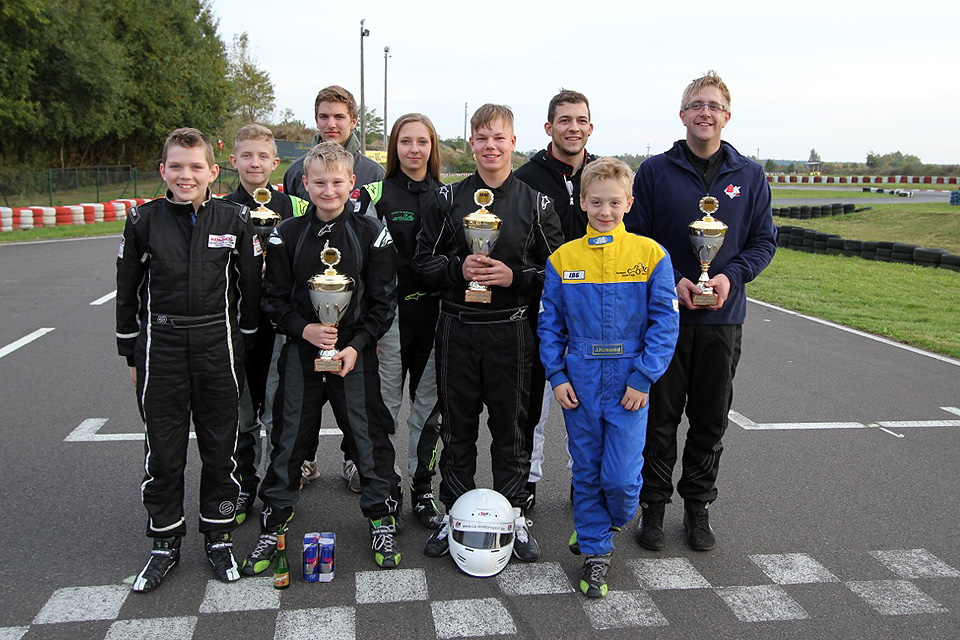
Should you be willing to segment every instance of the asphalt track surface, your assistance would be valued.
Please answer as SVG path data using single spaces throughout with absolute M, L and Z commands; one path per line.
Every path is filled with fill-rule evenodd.
M 695 553 L 684 546 L 679 503 L 667 507 L 667 548 L 659 554 L 642 550 L 633 542 L 633 524 L 619 537 L 606 601 L 589 602 L 574 590 L 581 562 L 565 548 L 572 522 L 560 414 L 554 406 L 547 432 L 547 460 L 531 528 L 543 549 L 540 562 L 528 566 L 514 560 L 498 579 L 474 579 L 460 573 L 449 558 L 429 559 L 420 552 L 427 533 L 408 515 L 399 543 L 404 553 L 402 568 L 388 573 L 374 566 L 356 498 L 339 480 L 338 438 L 322 437 L 323 476 L 304 491 L 292 529 L 293 586 L 282 594 L 271 589 L 269 577 L 223 586 L 213 581 L 194 527 L 184 542 L 182 563 L 154 594 L 132 595 L 123 581 L 139 570 L 149 553 L 138 489 L 142 473 L 141 429 L 125 364 L 116 354 L 114 334 L 114 260 L 116 237 L 0 246 L 0 382 L 2 391 L 0 477 L 4 497 L 0 530 L 0 638 L 195 638 L 218 637 L 433 638 L 513 636 L 527 638 L 843 637 L 848 638 L 956 637 L 960 626 L 960 463 L 960 362 L 911 350 L 759 304 L 750 304 L 734 405 L 720 476 L 720 499 L 710 508 L 719 546 L 709 553 Z M 331 530 L 338 534 L 336 579 L 330 584 L 307 585 L 298 578 L 296 543 L 304 531 Z M 186 512 L 189 524 L 197 521 L 198 459 L 193 446 L 188 460 Z M 257 532 L 252 521 L 236 531 L 238 555 L 253 547 Z M 478 477 L 481 486 L 491 482 L 484 440 Z

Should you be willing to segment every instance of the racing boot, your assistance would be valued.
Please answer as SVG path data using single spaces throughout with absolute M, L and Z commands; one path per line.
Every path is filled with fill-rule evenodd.
M 164 578 L 178 563 L 182 538 L 178 536 L 165 538 L 154 538 L 150 559 L 135 579 L 131 589 L 137 593 L 147 593 L 158 587 Z
M 661 551 L 665 546 L 665 537 L 663 529 L 663 522 L 665 510 L 665 501 L 645 503 L 641 502 L 641 522 L 635 533 L 636 542 L 642 547 L 654 551 Z
M 687 542 L 691 549 L 699 551 L 705 551 L 713 549 L 716 544 L 715 534 L 709 522 L 708 508 L 709 503 L 690 500 L 684 500 L 684 517 L 683 522 L 687 537 Z
M 239 580 L 240 576 L 239 568 L 233 554 L 233 544 L 230 532 L 216 532 L 206 534 L 206 549 L 207 557 L 214 570 L 215 577 L 222 582 L 233 582 Z

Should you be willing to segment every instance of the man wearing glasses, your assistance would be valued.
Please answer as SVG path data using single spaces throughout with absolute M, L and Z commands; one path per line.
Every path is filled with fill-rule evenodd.
M 683 522 L 688 546 L 697 551 L 711 550 L 716 543 L 707 508 L 717 497 L 716 482 L 727 416 L 733 397 L 732 383 L 740 355 L 742 326 L 746 311 L 745 284 L 755 278 L 770 262 L 776 250 L 776 230 L 772 218 L 770 190 L 762 168 L 720 138 L 731 117 L 729 90 L 714 70 L 688 84 L 683 94 L 679 115 L 686 129 L 686 139 L 677 141 L 670 150 L 643 161 L 634 180 L 635 203 L 624 219 L 627 230 L 656 240 L 671 254 L 680 308 L 680 334 L 669 369 L 651 389 L 640 502 L 643 517 L 635 535 L 638 543 L 649 550 L 662 550 L 665 545 L 663 523 L 665 508 L 673 493 L 672 473 L 677 459 L 677 430 L 685 409 L 689 424 L 677 492 L 684 501 Z M 709 195 L 719 204 L 713 215 L 728 226 L 722 247 L 710 267 L 711 279 L 706 283 L 718 295 L 715 304 L 694 305 L 700 266 L 689 239 L 688 225 L 702 215 L 698 204 Z

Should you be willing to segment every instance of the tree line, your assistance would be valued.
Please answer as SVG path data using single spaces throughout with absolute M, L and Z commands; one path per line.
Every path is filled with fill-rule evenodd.
M 0 5 L 0 129 L 0 162 L 21 167 L 80 166 L 104 163 L 157 163 L 159 146 L 170 131 L 186 122 L 204 131 L 218 131 L 228 119 L 235 102 L 228 73 L 227 53 L 209 6 L 198 0 L 166 0 L 157 4 L 132 0 L 4 0 Z

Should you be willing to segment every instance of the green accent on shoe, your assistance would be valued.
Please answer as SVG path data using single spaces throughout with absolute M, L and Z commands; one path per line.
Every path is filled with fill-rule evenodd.
M 578 535 L 575 529 L 569 539 L 568 543 L 568 547 L 571 553 L 575 555 L 581 555 L 581 551 L 578 542 Z
M 601 598 L 606 596 L 608 592 L 608 585 L 605 583 L 603 584 L 591 594 L 591 585 L 582 579 L 579 584 L 581 591 L 585 596 L 595 598 Z

